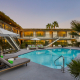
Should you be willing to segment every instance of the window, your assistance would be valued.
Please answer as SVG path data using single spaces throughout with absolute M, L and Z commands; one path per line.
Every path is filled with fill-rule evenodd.
M 45 36 L 45 32 L 41 31 L 37 31 L 36 34 L 37 37 L 41 37 Z
M 58 33 L 58 37 L 66 37 L 67 35 L 65 31 L 59 31 Z
M 26 31 L 28 32 L 24 32 L 24 36 L 27 37 L 33 36 L 33 32 L 31 31 Z

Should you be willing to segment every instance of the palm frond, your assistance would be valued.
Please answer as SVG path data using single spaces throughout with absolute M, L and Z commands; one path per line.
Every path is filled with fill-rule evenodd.
M 49 22 L 46 26 L 47 29 L 50 29 L 51 25 Z
M 55 21 L 51 24 L 53 24 L 54 28 L 57 27 L 59 27 L 58 23 L 59 22 Z
M 80 22 L 75 20 L 71 22 L 71 28 L 75 31 L 80 32 Z
M 68 70 L 72 75 L 75 79 L 76 78 L 79 77 L 80 73 L 79 75 L 80 71 L 80 59 L 78 60 L 72 60 L 72 61 L 69 65 L 68 63 L 69 70 Z
M 68 34 L 78 36 L 80 35 L 76 32 L 72 32 Z

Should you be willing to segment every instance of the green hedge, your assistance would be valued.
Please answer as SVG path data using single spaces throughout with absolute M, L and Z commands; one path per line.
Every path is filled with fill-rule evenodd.
M 34 42 L 36 41 L 32 42 L 26 42 L 24 41 L 20 46 L 21 49 L 26 48 L 26 44 L 29 45 L 34 45 L 39 44 L 46 45 L 42 42 Z
M 52 44 L 56 46 L 60 45 L 67 46 L 69 44 L 66 42 L 56 42 Z

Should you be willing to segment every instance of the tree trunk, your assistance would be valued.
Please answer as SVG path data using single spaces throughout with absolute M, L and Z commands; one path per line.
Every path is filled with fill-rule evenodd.
M 55 25 L 54 28 L 55 30 Z

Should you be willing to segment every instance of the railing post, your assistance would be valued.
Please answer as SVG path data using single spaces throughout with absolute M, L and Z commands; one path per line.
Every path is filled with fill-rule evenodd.
M 63 74 L 64 72 L 64 56 L 63 58 Z

